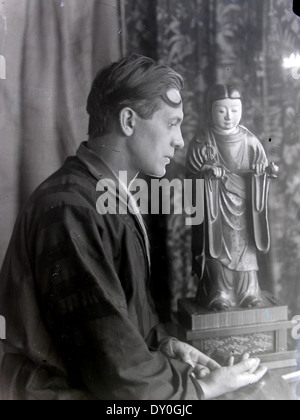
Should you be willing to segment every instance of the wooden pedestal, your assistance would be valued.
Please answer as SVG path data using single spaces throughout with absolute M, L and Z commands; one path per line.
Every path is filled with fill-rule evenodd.
M 261 359 L 261 361 L 271 369 L 297 366 L 296 353 L 288 348 L 288 331 L 294 327 L 293 323 L 288 320 L 288 306 L 280 306 L 269 293 L 264 293 L 263 304 L 261 308 L 249 309 L 235 308 L 227 312 L 214 313 L 206 311 L 199 307 L 195 299 L 185 299 L 178 302 L 178 320 L 182 339 L 216 360 L 222 365 L 226 363 L 230 356 L 234 356 L 237 360 L 246 352 Z

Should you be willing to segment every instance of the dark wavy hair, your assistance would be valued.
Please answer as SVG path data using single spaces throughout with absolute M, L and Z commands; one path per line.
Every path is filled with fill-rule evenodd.
M 126 107 L 131 107 L 142 119 L 151 119 L 154 113 L 161 107 L 161 98 L 171 106 L 179 106 L 178 103 L 172 103 L 167 96 L 167 92 L 171 89 L 181 90 L 184 84 L 182 76 L 169 67 L 164 65 L 157 65 L 152 59 L 139 55 L 133 54 L 99 71 L 93 83 L 87 102 L 87 111 L 90 117 L 88 134 L 90 138 L 100 137 L 110 132 L 115 119 L 118 118 L 121 110 Z

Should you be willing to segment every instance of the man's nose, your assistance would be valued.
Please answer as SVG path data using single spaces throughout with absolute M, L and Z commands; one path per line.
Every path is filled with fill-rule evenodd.
M 180 129 L 177 134 L 174 138 L 173 143 L 174 148 L 178 149 L 182 149 L 184 146 L 185 145 L 181 130 L 182 129 Z

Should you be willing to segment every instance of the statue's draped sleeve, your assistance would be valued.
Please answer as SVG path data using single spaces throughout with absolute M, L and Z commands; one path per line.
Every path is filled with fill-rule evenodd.
M 253 218 L 254 238 L 255 244 L 259 252 L 266 253 L 270 250 L 270 235 L 269 231 L 268 210 L 268 198 L 269 194 L 270 180 L 266 174 L 260 176 L 252 175 L 252 214 Z
M 200 280 L 203 276 L 207 251 L 211 257 L 216 258 L 220 256 L 222 249 L 222 223 L 220 215 L 219 198 L 219 189 L 217 181 L 213 180 L 209 180 L 205 174 L 205 159 L 203 155 L 206 142 L 206 138 L 209 134 L 203 132 L 199 137 L 193 140 L 189 148 L 187 159 L 187 178 L 193 180 L 193 192 L 196 187 L 195 179 L 204 179 L 205 183 L 205 219 L 208 221 L 193 227 L 192 243 L 193 263 L 193 270 L 198 276 Z

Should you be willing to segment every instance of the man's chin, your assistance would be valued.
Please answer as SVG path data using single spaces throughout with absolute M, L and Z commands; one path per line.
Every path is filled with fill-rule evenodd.
M 147 173 L 146 175 L 147 175 L 154 178 L 163 178 L 166 174 L 166 168 L 163 169 Z

